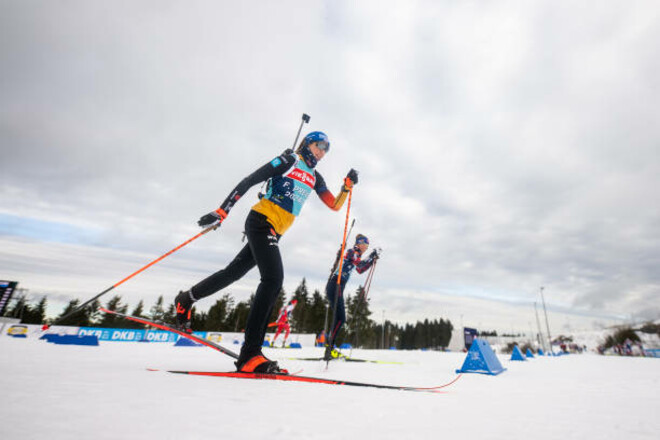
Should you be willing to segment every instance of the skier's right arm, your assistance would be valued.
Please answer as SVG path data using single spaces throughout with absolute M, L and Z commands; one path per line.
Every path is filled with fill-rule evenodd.
M 281 155 L 261 167 L 243 179 L 231 192 L 218 209 L 201 217 L 198 222 L 199 226 L 205 227 L 217 222 L 220 224 L 225 219 L 232 208 L 236 203 L 251 187 L 255 185 L 287 171 L 295 161 L 295 157 L 289 149 Z
M 315 190 L 323 202 L 330 208 L 335 211 L 340 210 L 344 203 L 347 197 L 349 192 L 358 180 L 358 171 L 351 169 L 344 180 L 342 187 L 336 198 L 327 188 L 324 179 L 317 170 L 316 175 L 317 179 L 315 185 Z

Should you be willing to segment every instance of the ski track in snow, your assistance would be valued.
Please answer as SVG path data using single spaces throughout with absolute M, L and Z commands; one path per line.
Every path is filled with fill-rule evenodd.
M 101 342 L 99 347 L 59 346 L 32 339 L 22 340 L 0 335 L 0 414 L 4 415 L 0 430 L 1 439 L 219 439 L 308 439 L 369 438 L 387 439 L 467 437 L 477 439 L 656 439 L 660 432 L 659 359 L 625 358 L 585 354 L 511 362 L 505 354 L 498 357 L 507 371 L 496 377 L 469 373 L 439 394 L 433 394 L 315 384 L 172 375 L 162 370 L 233 371 L 233 359 L 205 347 L 178 347 L 162 343 Z M 325 362 L 287 360 L 292 356 L 321 356 L 321 349 L 309 348 L 300 350 L 264 349 L 265 354 L 292 371 L 302 370 L 304 375 L 397 385 L 434 386 L 452 381 L 466 354 L 413 351 L 353 350 L 353 357 L 405 362 L 401 365 L 333 362 L 325 372 Z

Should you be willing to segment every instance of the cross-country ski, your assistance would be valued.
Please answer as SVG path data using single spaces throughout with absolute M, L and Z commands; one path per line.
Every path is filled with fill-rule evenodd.
M 341 355 L 334 359 L 344 362 L 370 363 L 383 364 L 389 364 L 396 365 L 394 364 L 402 365 L 404 362 L 390 361 L 379 360 L 371 359 L 362 359 Z M 295 360 L 308 361 L 328 361 L 323 357 L 288 357 L 287 359 Z
M 233 372 L 214 372 L 192 371 L 169 371 L 169 373 L 228 378 L 243 379 L 270 380 L 289 382 L 299 382 L 313 384 L 338 385 L 353 387 L 371 388 L 404 391 L 440 393 L 442 389 L 446 388 L 455 383 L 461 376 L 460 374 L 453 380 L 445 384 L 432 387 L 419 387 L 390 385 L 344 380 L 305 376 L 289 374 L 273 373 L 255 373 Z

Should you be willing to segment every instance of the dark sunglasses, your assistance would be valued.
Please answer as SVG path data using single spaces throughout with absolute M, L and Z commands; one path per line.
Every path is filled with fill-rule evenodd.
M 322 140 L 318 141 L 316 141 L 316 146 L 321 150 L 327 153 L 329 151 L 330 147 L 330 146 L 329 142 Z

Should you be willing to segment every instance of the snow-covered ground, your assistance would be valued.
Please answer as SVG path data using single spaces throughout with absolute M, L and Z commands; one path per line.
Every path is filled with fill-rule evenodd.
M 610 357 L 591 354 L 532 359 L 526 362 L 510 362 L 503 354 L 498 357 L 508 370 L 497 377 L 468 373 L 441 394 L 432 394 L 314 384 L 185 376 L 146 369 L 233 370 L 232 359 L 206 347 L 175 347 L 171 344 L 107 342 L 97 347 L 59 346 L 32 339 L 18 339 L 2 336 L 0 340 L 0 438 L 5 439 L 285 439 L 388 438 L 541 439 L 655 439 L 660 437 L 660 359 Z M 288 360 L 292 356 L 321 356 L 320 349 L 265 350 L 267 354 L 291 370 L 303 369 L 305 375 L 392 384 L 431 386 L 450 382 L 465 358 L 465 354 L 412 351 L 353 351 L 354 357 L 404 362 L 400 364 L 384 364 L 333 362 L 327 372 L 322 362 Z

